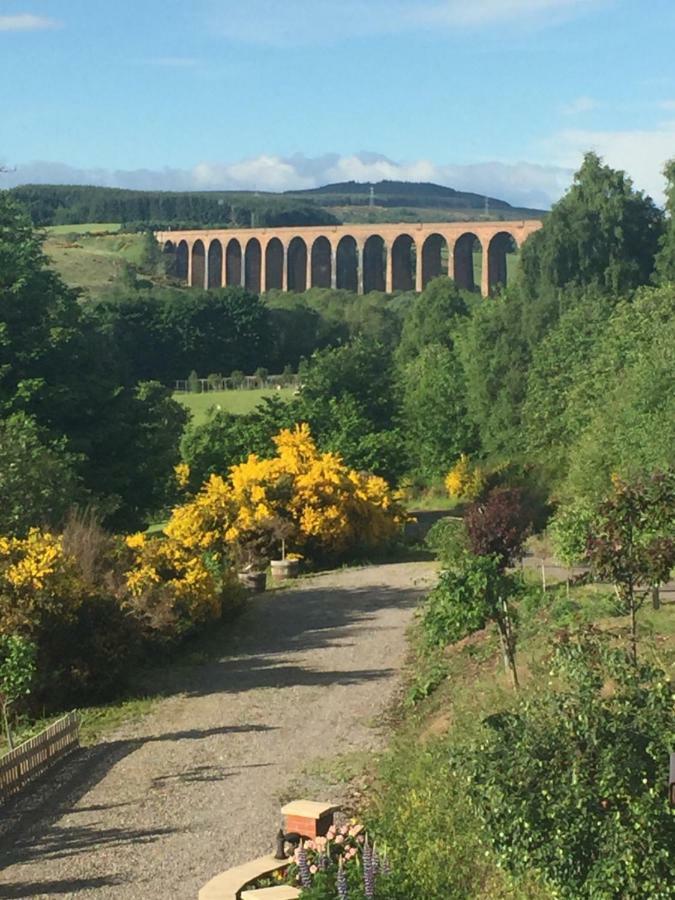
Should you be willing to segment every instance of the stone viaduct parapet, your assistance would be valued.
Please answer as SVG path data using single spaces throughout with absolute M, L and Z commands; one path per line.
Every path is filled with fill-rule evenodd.
M 542 225 L 540 220 L 478 222 L 346 225 L 299 227 L 160 231 L 155 235 L 166 253 L 175 255 L 175 274 L 192 286 L 212 288 L 228 285 L 241 285 L 257 293 L 268 290 L 303 291 L 311 287 L 340 288 L 358 292 L 423 290 L 429 280 L 441 274 L 449 274 L 462 289 L 475 290 L 474 250 L 482 250 L 480 290 L 487 297 L 498 285 L 507 283 L 506 255 L 509 250 L 520 247 L 525 239 Z

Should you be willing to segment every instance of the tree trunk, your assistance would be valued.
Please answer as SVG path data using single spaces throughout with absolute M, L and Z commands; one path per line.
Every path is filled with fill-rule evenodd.
M 631 651 L 634 664 L 637 665 L 637 630 L 636 611 L 634 597 L 632 595 L 630 601 L 631 629 Z
M 507 649 L 507 645 L 503 631 L 502 624 L 498 618 L 497 625 L 501 648 L 503 658 L 504 668 L 507 673 L 509 670 L 509 658 Z
M 13 750 L 14 746 L 10 727 L 9 722 L 7 710 L 7 707 L 4 703 L 2 706 L 2 712 L 5 729 L 6 737 L 9 749 L 9 750 Z
M 515 661 L 515 644 L 507 602 L 500 598 L 502 608 L 498 618 L 498 625 L 502 642 L 502 646 L 505 651 L 505 663 L 510 675 L 513 688 L 518 691 L 519 685 L 518 676 Z
M 543 557 L 541 560 L 541 569 L 542 585 L 542 589 L 543 593 L 546 593 L 546 587 L 547 589 L 546 580 L 546 576 L 545 561 Z
M 657 586 L 652 587 L 651 594 L 652 606 L 654 610 L 660 609 L 660 592 L 659 585 L 655 585 Z

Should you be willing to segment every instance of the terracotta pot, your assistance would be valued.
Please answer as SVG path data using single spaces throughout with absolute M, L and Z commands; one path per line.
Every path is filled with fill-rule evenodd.
M 256 593 L 264 591 L 266 587 L 266 573 L 262 572 L 240 572 L 237 577 L 240 583 L 249 590 Z
M 271 576 L 274 581 L 279 581 L 296 578 L 299 573 L 300 561 L 297 559 L 285 559 L 283 560 L 272 560 L 270 564 L 271 568 Z

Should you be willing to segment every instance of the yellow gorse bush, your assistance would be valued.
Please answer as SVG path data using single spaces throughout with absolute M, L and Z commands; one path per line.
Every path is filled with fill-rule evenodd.
M 75 562 L 64 552 L 62 537 L 34 528 L 25 538 L 9 537 L 0 537 L 0 633 L 8 633 L 14 630 L 29 631 L 38 626 L 45 615 L 53 614 L 68 617 L 74 613 L 83 600 L 83 589 Z
M 167 538 L 194 552 L 210 553 L 222 563 L 233 555 L 233 547 L 257 535 L 274 535 L 275 523 L 284 522 L 290 530 L 289 542 L 299 551 L 312 550 L 331 555 L 339 555 L 351 547 L 373 548 L 390 540 L 405 517 L 405 513 L 385 481 L 378 477 L 351 471 L 337 454 L 319 452 L 306 423 L 275 436 L 277 455 L 270 459 L 261 459 L 253 454 L 244 462 L 231 468 L 228 480 L 212 475 L 192 501 L 175 509 L 166 530 Z
M 137 534 L 126 538 L 126 546 L 132 553 L 132 563 L 125 576 L 130 594 L 129 605 L 150 618 L 162 618 L 171 623 L 182 622 L 186 627 L 216 618 L 220 615 L 224 589 L 231 586 L 231 575 L 209 567 L 207 558 L 170 537 L 164 539 Z
M 479 495 L 485 484 L 485 474 L 479 466 L 473 464 L 467 455 L 463 453 L 445 478 L 445 486 L 450 497 L 457 500 L 472 501 Z

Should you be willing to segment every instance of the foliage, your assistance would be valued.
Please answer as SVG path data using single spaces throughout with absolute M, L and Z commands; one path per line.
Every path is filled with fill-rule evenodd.
M 330 826 L 326 836 L 303 841 L 294 853 L 294 858 L 287 874 L 287 880 L 301 888 L 301 897 L 309 900 L 404 900 L 398 889 L 398 878 L 391 872 L 387 856 L 370 843 L 362 825 L 353 820 L 350 824 Z
M 9 193 L 27 207 L 35 225 L 55 225 L 94 222 L 121 222 L 131 226 L 154 229 L 171 227 L 175 228 L 226 227 L 231 225 L 268 227 L 277 226 L 334 224 L 338 221 L 326 210 L 306 198 L 289 198 L 275 194 L 259 195 L 248 192 L 144 191 L 94 186 L 66 185 L 24 185 L 12 189 Z
M 95 329 L 90 318 L 84 315 L 75 294 L 66 287 L 49 267 L 37 236 L 20 210 L 2 193 L 0 197 L 0 290 L 3 300 L 0 310 L 0 345 L 3 353 L 0 368 L 0 414 L 4 417 L 20 411 L 34 418 L 45 433 L 44 443 L 64 441 L 63 445 L 78 461 L 77 470 L 88 493 L 100 499 L 102 508 L 115 516 L 115 523 L 122 527 L 134 526 L 165 501 L 164 491 L 177 458 L 178 437 L 183 424 L 183 413 L 160 387 L 139 387 L 122 369 L 117 349 Z
M 483 891 L 500 878 L 486 847 L 482 824 L 466 800 L 465 786 L 453 771 L 446 747 L 438 742 L 401 741 L 384 760 L 370 814 L 375 833 L 384 835 L 391 863 L 406 900 L 428 900 L 433 897 L 448 900 L 471 900 L 484 896 Z
M 650 588 L 667 581 L 675 564 L 675 540 L 672 535 L 672 525 L 675 520 L 675 470 L 664 473 L 655 473 L 650 478 L 628 483 L 615 477 L 612 494 L 601 503 L 593 522 L 587 543 L 588 558 L 596 575 L 613 583 L 626 612 L 631 615 L 631 639 L 633 660 L 637 661 L 637 633 L 636 614 Z
M 88 313 L 97 331 L 114 343 L 128 378 L 133 381 L 156 380 L 169 385 L 193 370 L 203 373 L 239 370 L 251 372 L 268 361 L 271 350 L 271 327 L 267 306 L 255 295 L 239 287 L 230 287 L 209 291 L 156 287 L 149 290 L 135 291 L 119 287 L 103 301 L 88 307 Z
M 365 338 L 357 338 L 349 344 L 315 354 L 302 372 L 303 387 L 300 398 L 298 420 L 308 422 L 321 448 L 339 453 L 347 465 L 359 470 L 371 471 L 395 482 L 406 468 L 403 439 L 396 427 L 398 411 L 395 371 L 391 354 L 385 346 L 373 343 Z
M 393 539 L 404 517 L 402 510 L 383 479 L 349 469 L 337 454 L 319 452 L 307 425 L 303 424 L 292 430 L 283 430 L 274 439 L 276 456 L 264 460 L 253 454 L 244 462 L 231 468 L 228 480 L 214 474 L 191 502 L 175 510 L 166 529 L 166 535 L 187 547 L 212 554 L 222 561 L 231 551 L 228 544 L 235 543 L 240 549 L 262 539 L 272 543 L 279 520 L 293 525 L 288 543 L 305 555 L 315 558 L 339 558 L 350 552 L 366 553 L 384 546 Z
M 466 401 L 469 417 L 478 431 L 481 446 L 485 453 L 497 458 L 506 458 L 522 450 L 522 409 L 526 388 L 524 375 L 530 363 L 532 350 L 523 331 L 524 306 L 520 292 L 510 288 L 504 294 L 476 307 L 471 317 L 458 335 L 457 342 L 465 380 Z
M 666 191 L 666 210 L 668 217 L 665 230 L 656 262 L 656 272 L 659 279 L 663 283 L 675 281 L 675 157 L 666 163 L 664 173 L 667 182 Z
M 624 173 L 604 165 L 595 153 L 587 153 L 570 189 L 553 207 L 542 228 L 527 240 L 521 252 L 521 280 L 528 298 L 546 297 L 553 307 L 557 290 L 570 287 L 589 288 L 618 295 L 650 282 L 663 224 L 662 215 L 651 199 L 633 188 L 631 180 Z M 542 308 L 535 313 L 540 317 Z
M 405 367 L 402 377 L 403 396 L 402 411 L 402 429 L 405 435 L 410 466 L 415 473 L 424 477 L 427 481 L 444 474 L 452 460 L 474 447 L 476 440 L 475 431 L 468 417 L 461 366 L 454 350 L 435 344 L 429 344 Z
M 242 462 L 252 453 L 263 459 L 272 456 L 276 448 L 272 438 L 283 429 L 293 427 L 299 415 L 296 405 L 284 401 L 276 397 L 266 398 L 249 414 L 235 415 L 222 410 L 213 410 L 205 423 L 188 428 L 181 442 L 181 454 L 190 471 L 189 483 L 192 490 L 196 490 L 214 474 L 225 476 L 232 466 Z
M 9 720 L 9 707 L 20 699 L 30 693 L 35 674 L 36 646 L 18 635 L 8 635 L 0 634 L 0 704 L 8 743 L 11 750 L 13 743 Z
M 460 570 L 445 570 L 441 572 L 437 586 L 429 593 L 423 608 L 422 622 L 425 639 L 429 646 L 441 647 L 459 640 L 485 627 L 489 619 L 493 619 L 501 605 L 501 599 L 513 593 L 515 583 L 512 577 L 502 574 L 495 558 L 467 556 Z
M 234 605 L 238 596 L 235 582 L 226 561 L 181 540 L 173 520 L 167 528 L 167 538 L 149 537 L 142 533 L 129 536 L 126 541 L 131 558 L 125 575 L 130 595 L 126 601 L 127 606 L 146 629 L 166 639 L 174 640 L 199 627 L 220 618 L 227 604 Z
M 64 439 L 54 440 L 42 434 L 35 420 L 20 412 L 0 421 L 0 534 L 24 536 L 34 524 L 54 527 L 61 523 L 70 507 L 83 500 L 84 496 L 77 470 L 78 460 L 67 452 Z
M 463 521 L 458 518 L 441 518 L 431 526 L 425 538 L 426 545 L 433 551 L 444 568 L 456 570 L 462 566 L 469 551 L 466 531 Z
M 569 466 L 561 491 L 567 497 L 582 497 L 596 503 L 611 487 L 610 475 L 614 472 L 629 480 L 641 472 L 667 468 L 675 464 L 675 396 L 671 388 L 675 356 L 675 318 L 672 313 L 675 297 L 675 286 L 671 284 L 656 288 L 641 289 L 631 303 L 623 302 L 617 306 L 605 330 L 600 334 L 591 359 L 577 368 L 563 413 L 570 438 Z
M 664 673 L 644 665 L 636 668 L 623 652 L 592 635 L 560 644 L 550 666 L 554 685 L 524 695 L 514 710 L 496 713 L 486 718 L 484 733 L 464 749 L 453 751 L 453 769 L 481 820 L 500 864 L 518 875 L 537 869 L 561 898 L 627 897 L 660 900 L 674 896 L 670 855 L 675 837 L 675 820 L 667 807 L 665 773 L 674 727 L 671 685 Z
M 437 344 L 449 349 L 453 347 L 455 334 L 460 322 L 468 316 L 468 307 L 460 292 L 452 280 L 446 277 L 438 277 L 429 282 L 424 291 L 416 298 L 405 317 L 397 354 L 399 364 L 408 363 L 420 354 L 428 345 Z
M 446 490 L 451 498 L 462 501 L 475 501 L 481 493 L 485 484 L 485 474 L 479 465 L 472 463 L 469 456 L 462 453 L 446 476 L 445 481 Z
M 465 520 L 469 546 L 472 552 L 479 556 L 490 556 L 495 558 L 503 570 L 523 557 L 524 543 L 532 521 L 524 505 L 522 491 L 518 488 L 496 488 L 492 489 L 484 498 L 475 501 L 466 511 Z
M 568 567 L 581 564 L 587 561 L 588 541 L 594 510 L 583 502 L 578 502 L 561 506 L 552 518 L 549 527 L 549 533 L 553 544 L 554 556 Z
M 525 425 L 525 436 L 528 455 L 546 463 L 553 477 L 558 477 L 565 468 L 570 449 L 578 435 L 581 417 L 578 403 L 571 408 L 569 402 L 571 393 L 596 353 L 599 337 L 604 332 L 617 302 L 603 295 L 587 293 L 580 299 L 575 298 L 561 315 L 559 321 L 533 349 L 532 360 L 527 373 L 527 389 L 522 412 Z

